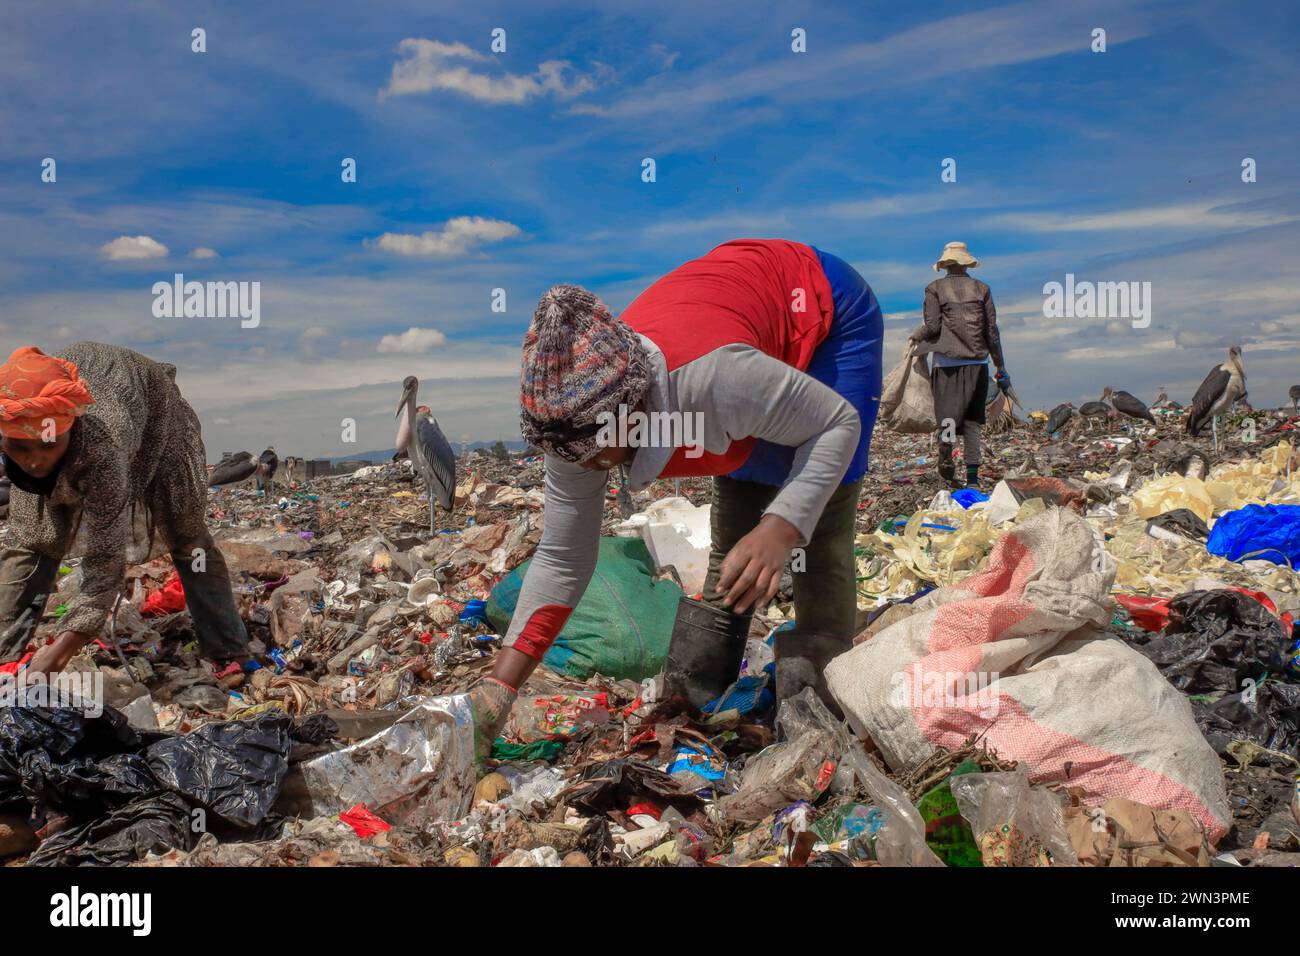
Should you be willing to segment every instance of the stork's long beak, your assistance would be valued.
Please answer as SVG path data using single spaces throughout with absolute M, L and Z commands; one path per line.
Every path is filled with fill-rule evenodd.
M 408 385 L 404 387 L 400 401 L 395 414 L 395 419 L 401 416 L 407 405 L 412 395 L 413 391 L 412 387 Z

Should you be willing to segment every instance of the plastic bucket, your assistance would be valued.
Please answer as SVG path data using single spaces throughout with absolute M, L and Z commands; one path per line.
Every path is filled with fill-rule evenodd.
M 682 597 L 678 605 L 665 666 L 665 696 L 681 695 L 696 711 L 721 695 L 736 680 L 745 652 L 750 620 L 749 616 L 738 616 L 691 598 Z

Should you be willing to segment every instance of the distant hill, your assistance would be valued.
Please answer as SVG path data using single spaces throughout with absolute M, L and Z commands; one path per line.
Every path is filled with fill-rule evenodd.
M 337 464 L 343 461 L 358 460 L 366 460 L 377 463 L 390 461 L 396 453 L 395 447 L 386 449 L 352 453 L 344 455 L 329 457 L 330 464 Z M 522 441 L 504 441 L 506 448 L 512 452 L 521 453 L 528 447 L 527 443 Z M 476 441 L 468 443 L 469 450 L 484 448 L 490 448 L 496 443 L 492 441 Z M 461 443 L 452 441 L 452 447 L 458 456 L 461 452 Z

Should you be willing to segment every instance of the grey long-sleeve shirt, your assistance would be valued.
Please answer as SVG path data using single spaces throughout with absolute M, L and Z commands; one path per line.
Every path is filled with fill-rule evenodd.
M 839 484 L 856 449 L 861 427 L 857 412 L 841 395 L 803 372 L 752 347 L 738 344 L 721 347 L 669 373 L 662 353 L 649 338 L 640 335 L 649 357 L 652 374 L 645 404 L 645 412 L 693 415 L 701 430 L 691 435 L 708 453 L 721 454 L 735 441 L 750 437 L 797 448 L 789 477 L 765 512 L 783 517 L 798 529 L 800 546 L 809 540 L 826 503 Z M 607 475 L 548 455 L 546 459 L 546 493 L 543 535 L 524 583 L 505 643 L 537 656 L 545 652 L 584 592 L 596 565 Z M 661 445 L 637 448 L 629 470 L 628 486 L 639 491 L 660 475 L 677 449 Z

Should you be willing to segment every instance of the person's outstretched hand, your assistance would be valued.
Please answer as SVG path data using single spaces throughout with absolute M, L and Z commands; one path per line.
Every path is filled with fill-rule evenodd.
M 33 656 L 26 669 L 27 673 L 32 674 L 40 673 L 48 676 L 62 671 L 80 650 L 93 639 L 94 635 L 68 631 L 58 635 L 53 642 L 39 649 Z
M 777 592 L 784 566 L 800 537 L 798 530 L 788 521 L 774 514 L 768 514 L 763 516 L 756 528 L 738 541 L 723 561 L 719 580 L 715 594 L 726 594 L 722 603 L 734 613 L 741 614 L 769 603 Z

